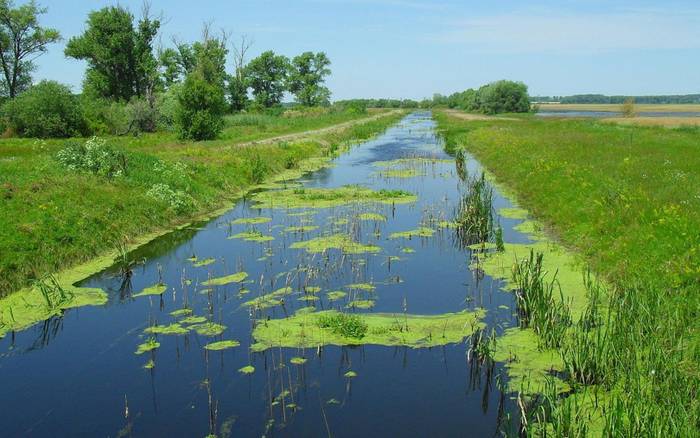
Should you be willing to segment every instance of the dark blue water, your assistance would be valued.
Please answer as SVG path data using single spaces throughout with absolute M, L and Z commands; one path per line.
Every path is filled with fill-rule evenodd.
M 447 159 L 429 113 L 412 114 L 374 140 L 357 146 L 334 162 L 334 166 L 308 175 L 301 181 L 308 187 L 333 187 L 358 183 L 374 189 L 403 189 L 417 194 L 420 201 L 411 205 L 356 205 L 314 210 L 307 216 L 296 215 L 299 211 L 256 209 L 245 199 L 219 218 L 163 237 L 130 254 L 134 260 L 143 260 L 126 286 L 114 268 L 85 280 L 82 285 L 103 288 L 110 296 L 109 305 L 69 310 L 65 315 L 0 340 L 0 419 L 2 436 L 205 436 L 211 433 L 221 436 L 492 436 L 497 432 L 504 413 L 515 412 L 510 395 L 500 393 L 492 376 L 504 372 L 500 364 L 482 369 L 467 361 L 467 342 L 429 349 L 417 349 L 375 346 L 268 350 L 260 354 L 249 351 L 254 320 L 282 317 L 310 304 L 288 296 L 284 305 L 253 314 L 240 304 L 263 292 L 289 285 L 313 284 L 322 287 L 317 309 L 339 308 L 346 303 L 330 303 L 324 294 L 351 283 L 368 282 L 376 284 L 374 312 L 402 312 L 404 303 L 411 314 L 436 314 L 484 307 L 487 311 L 486 323 L 499 330 L 512 323 L 513 295 L 500 290 L 502 283 L 469 270 L 470 251 L 459 248 L 452 230 L 442 230 L 430 238 L 389 240 L 389 233 L 414 229 L 432 219 L 451 219 L 463 186 L 452 161 L 426 165 L 425 176 L 404 179 L 382 178 L 373 162 L 419 156 Z M 135 355 L 135 349 L 145 340 L 144 327 L 177 321 L 169 313 L 187 304 L 197 314 L 228 327 L 220 337 L 158 335 L 159 348 L 151 354 Z M 382 246 L 380 254 L 344 256 L 335 250 L 322 257 L 289 247 L 293 242 L 336 232 L 349 233 L 362 242 Z M 248 272 L 250 282 L 214 288 L 210 294 L 203 294 L 202 281 L 240 271 Z M 227 237 L 252 227 L 276 238 L 269 243 L 247 242 Z M 161 297 L 132 297 L 134 293 L 159 281 L 160 277 L 169 287 Z M 241 346 L 220 352 L 205 351 L 204 344 L 219 339 L 237 339 Z M 512 230 L 519 220 L 501 219 L 506 241 L 524 242 L 527 238 Z M 273 222 L 254 226 L 229 224 L 238 217 L 270 216 Z M 355 214 L 369 211 L 386 215 L 387 222 L 358 222 Z M 307 223 L 321 228 L 302 234 L 284 232 L 284 227 Z M 216 263 L 196 269 L 188 259 L 194 254 L 201 259 L 215 257 Z M 294 355 L 309 359 L 304 365 L 289 364 Z M 497 193 L 495 209 L 511 205 Z M 237 371 L 250 363 L 256 370 L 247 376 Z M 478 171 L 478 163 L 470 159 L 468 167 L 472 175 Z M 343 375 L 350 369 L 359 375 L 351 380 Z M 152 358 L 156 367 L 146 370 L 143 365 Z M 400 251 L 406 245 L 416 250 L 410 255 Z M 402 260 L 389 262 L 389 256 L 399 256 Z M 242 287 L 251 291 L 241 296 Z

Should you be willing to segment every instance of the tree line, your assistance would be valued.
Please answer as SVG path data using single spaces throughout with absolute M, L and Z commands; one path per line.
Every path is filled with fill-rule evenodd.
M 49 45 L 62 39 L 58 30 L 41 26 L 39 18 L 48 11 L 33 1 L 16 7 L 12 0 L 0 0 L 0 64 L 3 70 L 0 85 L 2 123 L 17 135 L 31 137 L 64 137 L 108 133 L 153 132 L 160 128 L 176 130 L 182 139 L 203 140 L 216 138 L 223 128 L 225 114 L 243 111 L 269 111 L 280 107 L 286 92 L 293 94 L 298 104 L 306 106 L 330 105 L 330 92 L 324 81 L 330 74 L 330 61 L 324 52 L 306 52 L 290 59 L 269 49 L 248 62 L 246 57 L 252 43 L 244 37 L 236 45 L 226 32 L 213 33 L 210 23 L 204 25 L 201 39 L 190 43 L 173 40 L 171 47 L 155 48 L 155 42 L 161 29 L 162 19 L 152 16 L 146 3 L 139 18 L 122 6 L 112 6 L 93 11 L 87 16 L 85 32 L 69 39 L 64 52 L 65 57 L 87 62 L 82 93 L 75 95 L 68 86 L 54 81 L 42 81 L 32 86 L 33 59 L 47 52 Z M 234 68 L 229 74 L 226 66 L 232 53 Z
M 541 103 L 549 102 L 567 104 L 622 104 L 629 99 L 633 99 L 635 103 L 640 104 L 700 104 L 700 94 L 676 95 L 660 95 L 638 96 L 629 96 L 617 95 L 611 96 L 599 94 L 579 94 L 581 95 L 563 96 L 536 96 L 532 97 L 533 101 Z

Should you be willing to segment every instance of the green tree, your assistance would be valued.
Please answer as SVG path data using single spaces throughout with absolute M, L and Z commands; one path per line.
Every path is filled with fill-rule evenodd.
M 180 137 L 196 141 L 213 139 L 217 137 L 223 128 L 223 117 L 226 111 L 225 88 L 225 73 L 224 69 L 227 50 L 226 49 L 225 35 L 220 39 L 210 37 L 208 30 L 205 26 L 203 42 L 197 42 L 193 46 L 197 61 L 194 70 L 188 74 L 178 94 L 178 108 L 176 114 L 176 120 Z
M 267 108 L 277 105 L 280 103 L 286 89 L 286 83 L 289 67 L 289 61 L 285 56 L 277 55 L 272 51 L 266 51 L 249 63 L 245 70 L 249 86 L 251 87 L 257 104 Z
M 90 13 L 87 22 L 87 28 L 82 35 L 70 39 L 65 50 L 66 56 L 87 61 L 88 65 L 85 81 L 85 90 L 98 96 L 116 100 L 129 101 L 133 96 L 143 97 L 155 82 L 154 73 L 158 68 L 152 49 L 152 42 L 160 27 L 160 20 L 151 20 L 146 14 L 134 29 L 134 17 L 129 11 L 120 6 L 104 8 Z
M 43 81 L 31 87 L 14 99 L 7 102 L 3 108 L 3 112 L 9 124 L 20 136 L 45 138 L 52 137 L 65 137 L 78 136 L 85 133 L 85 126 L 79 101 L 67 86 L 54 81 Z
M 325 79 L 331 72 L 329 67 L 331 63 L 327 56 L 323 51 L 315 54 L 312 52 L 305 52 L 292 60 L 288 81 L 290 91 L 295 95 L 298 102 L 303 105 L 308 106 L 316 106 L 329 104 L 330 96 L 330 92 L 328 88 L 324 86 Z
M 478 110 L 488 114 L 494 114 L 510 112 L 515 113 L 530 112 L 530 101 L 525 83 L 502 80 L 481 87 L 478 91 Z
M 34 0 L 15 8 L 13 0 L 0 0 L 0 63 L 3 70 L 2 91 L 12 99 L 31 85 L 31 74 L 34 68 L 33 60 L 47 51 L 47 46 L 60 40 L 60 33 L 55 29 L 41 27 L 38 20 L 39 16 L 46 13 L 48 9 L 40 7 Z

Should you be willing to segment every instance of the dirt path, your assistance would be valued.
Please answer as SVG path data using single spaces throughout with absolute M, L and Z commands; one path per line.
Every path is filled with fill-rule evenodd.
M 491 121 L 495 120 L 514 121 L 520 119 L 509 117 L 499 117 L 480 114 L 467 113 L 463 111 L 451 109 L 449 110 L 444 110 L 445 113 L 452 117 L 458 118 L 463 120 L 476 121 Z
M 280 142 L 297 140 L 315 135 L 341 131 L 353 126 L 382 118 L 402 112 L 404 110 L 394 110 L 385 112 L 364 118 L 341 123 L 323 128 L 278 136 L 259 140 L 236 144 L 235 146 L 248 146 L 264 144 L 268 144 Z

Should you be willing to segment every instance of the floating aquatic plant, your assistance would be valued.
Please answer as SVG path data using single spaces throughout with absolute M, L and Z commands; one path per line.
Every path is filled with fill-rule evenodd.
M 220 286 L 227 285 L 233 283 L 239 283 L 244 281 L 249 275 L 245 272 L 239 272 L 234 274 L 222 277 L 213 278 L 202 283 L 202 285 L 207 286 Z
M 240 368 L 238 371 L 243 374 L 250 374 L 254 373 L 255 369 L 255 367 L 251 365 L 250 365 Z
M 149 338 L 146 342 L 143 343 L 138 346 L 136 351 L 135 354 L 140 355 L 154 350 L 160 347 L 160 343 L 158 342 L 153 338 Z
M 375 253 L 381 251 L 380 247 L 373 245 L 367 245 L 354 241 L 350 236 L 343 234 L 335 234 L 328 236 L 320 237 L 305 241 L 295 242 L 291 245 L 291 248 L 300 249 L 305 249 L 310 253 L 320 253 L 325 252 L 331 249 L 340 249 L 343 253 L 350 254 Z
M 241 344 L 237 341 L 233 340 L 225 340 L 221 341 L 205 344 L 204 348 L 211 351 L 219 351 L 237 347 Z
M 160 283 L 153 285 L 144 289 L 138 293 L 133 295 L 133 297 L 152 296 L 162 295 L 167 289 L 167 285 Z

